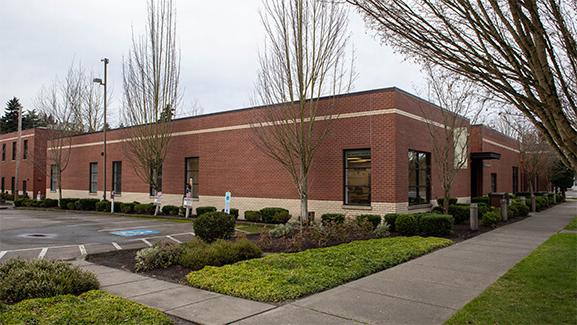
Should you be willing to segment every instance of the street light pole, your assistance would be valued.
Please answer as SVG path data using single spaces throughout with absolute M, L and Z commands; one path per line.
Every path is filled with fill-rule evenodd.
M 100 84 L 100 85 L 104 86 L 104 98 L 103 102 L 104 106 L 104 117 L 103 138 L 103 158 L 104 162 L 103 183 L 104 186 L 103 191 L 103 200 L 106 200 L 107 196 L 107 126 L 107 70 L 107 66 L 109 62 L 109 58 L 104 58 L 100 61 L 104 63 L 104 79 L 95 78 L 93 81 Z

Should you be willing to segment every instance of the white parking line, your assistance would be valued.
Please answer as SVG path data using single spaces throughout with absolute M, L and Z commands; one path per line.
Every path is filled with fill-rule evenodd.
M 152 245 L 147 239 L 143 238 L 139 239 L 144 242 L 144 243 L 150 247 L 152 247 Z
M 81 255 L 85 255 L 87 254 L 86 249 L 84 245 L 78 245 L 79 249 L 81 253 Z
M 146 228 L 152 228 L 159 227 L 155 225 L 151 225 L 149 226 L 139 226 L 120 228 L 111 228 L 98 230 L 98 232 L 102 232 L 117 231 L 128 230 Z
M 6 251 L 0 251 L 0 259 L 8 252 Z
M 117 250 L 121 250 L 122 248 L 118 243 L 114 242 L 112 242 L 112 244 Z
M 39 254 L 38 257 L 38 259 L 43 259 L 45 256 L 47 252 L 48 248 L 42 248 L 42 249 Z
M 166 237 L 171 240 L 175 242 L 181 244 L 179 243 L 183 243 L 181 241 L 169 235 L 166 236 Z

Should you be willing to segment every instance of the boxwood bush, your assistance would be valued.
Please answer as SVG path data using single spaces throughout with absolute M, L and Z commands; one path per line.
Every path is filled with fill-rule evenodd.
M 209 212 L 201 215 L 195 219 L 193 225 L 195 234 L 203 240 L 210 243 L 218 239 L 229 239 L 233 237 L 235 232 L 235 221 L 234 217 L 222 212 Z
M 138 251 L 135 258 L 135 271 L 139 272 L 157 269 L 163 269 L 175 264 L 179 261 L 182 250 L 181 246 L 171 241 L 163 241 L 156 242 L 152 247 L 145 248 Z
M 382 219 L 380 215 L 368 214 L 364 214 L 362 215 L 358 215 L 356 218 L 357 222 L 361 222 L 359 223 L 366 222 L 370 222 L 372 225 L 374 230 L 380 223 L 381 223 Z
M 72 294 L 76 295 L 91 290 L 99 288 L 99 283 L 94 274 L 84 271 L 79 268 L 60 261 L 41 260 L 25 261 L 18 259 L 12 259 L 3 264 L 0 264 L 0 302 L 12 304 L 25 299 L 44 297 L 50 297 L 63 294 Z
M 453 216 L 455 225 L 456 224 L 461 224 L 470 219 L 470 206 L 468 205 L 450 205 L 448 210 L 448 214 Z
M 162 213 L 165 215 L 174 216 L 178 216 L 179 214 L 179 208 L 178 206 L 170 205 L 166 205 L 162 207 Z
M 109 212 L 111 209 L 111 202 L 107 200 L 102 200 L 96 203 L 96 210 L 98 211 L 105 212 Z
M 396 231 L 395 223 L 397 218 L 400 215 L 396 213 L 390 213 L 385 215 L 384 216 L 384 220 L 388 225 L 389 223 L 390 231 Z
M 179 260 L 179 264 L 193 270 L 199 270 L 207 266 L 220 266 L 233 263 L 244 260 L 260 257 L 263 252 L 252 241 L 244 239 L 236 241 L 217 240 L 210 245 L 198 239 L 194 239 L 182 245 L 182 252 Z
M 449 205 L 453 205 L 457 203 L 458 199 L 456 198 L 449 198 L 448 201 L 449 201 Z M 437 204 L 442 207 L 444 203 L 444 198 L 438 198 L 437 200 Z
M 340 224 L 344 222 L 345 220 L 345 216 L 344 214 L 336 213 L 326 213 L 321 216 L 321 223 L 325 225 L 331 223 L 336 223 Z
M 267 207 L 265 208 L 264 208 L 259 211 L 261 216 L 262 221 L 266 223 L 274 223 L 272 224 L 286 223 L 290 217 L 289 212 L 287 209 L 276 207 Z
M 453 230 L 454 217 L 450 215 L 436 214 L 426 214 L 421 216 L 419 223 L 419 228 L 421 232 L 428 236 L 447 236 L 451 234 Z
M 217 211 L 216 207 L 210 206 L 203 206 L 201 207 L 197 207 L 196 210 L 196 215 L 199 216 L 200 216 L 206 213 L 215 212 Z
M 419 230 L 419 217 L 413 214 L 401 214 L 396 218 L 395 223 L 395 227 L 398 232 L 403 235 L 408 236 L 412 236 L 418 234 Z
M 244 215 L 244 219 L 247 221 L 257 222 L 261 222 L 263 220 L 259 211 L 255 211 L 247 210 Z
M 75 203 L 80 199 L 76 198 L 62 198 L 60 201 L 62 210 L 63 209 L 67 209 L 74 210 L 75 208 Z M 68 204 L 71 203 L 72 203 L 72 205 Z
M 134 213 L 138 214 L 149 215 L 153 215 L 156 209 L 156 207 L 155 205 L 151 203 L 144 204 L 140 203 L 142 204 L 135 204 L 134 207 Z
M 96 204 L 101 200 L 97 199 L 88 199 L 84 198 L 86 199 L 80 199 L 75 202 L 75 209 L 78 210 L 91 211 L 95 211 L 96 209 Z
M 488 211 L 484 213 L 481 219 L 481 224 L 486 226 L 495 227 L 499 220 L 499 217 L 495 211 Z
M 134 212 L 135 203 L 121 203 L 120 206 L 120 210 L 122 213 L 129 214 Z
M 230 208 L 230 213 L 228 213 L 236 219 L 234 220 L 238 220 L 239 214 L 239 210 L 235 208 Z M 223 208 L 222 211 L 223 212 L 225 212 Z

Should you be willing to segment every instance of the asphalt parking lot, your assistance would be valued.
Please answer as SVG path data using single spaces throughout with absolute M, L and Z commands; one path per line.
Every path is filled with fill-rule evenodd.
M 193 238 L 193 231 L 192 224 L 179 222 L 91 213 L 82 213 L 71 211 L 51 211 L 8 209 L 1 209 L 0 214 L 0 262 L 17 257 L 26 259 L 43 258 L 68 260 L 77 258 L 82 255 L 122 249 L 131 249 L 147 247 L 160 240 L 171 240 L 177 242 L 184 242 Z

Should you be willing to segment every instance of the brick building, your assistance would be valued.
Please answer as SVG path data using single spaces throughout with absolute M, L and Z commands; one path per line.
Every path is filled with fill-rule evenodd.
M 45 172 L 46 158 L 47 130 L 42 128 L 22 130 L 22 152 L 20 155 L 20 171 L 18 188 L 20 195 L 28 195 L 34 198 L 38 192 L 45 196 L 46 184 L 46 176 Z M 18 132 L 11 132 L 13 133 L 0 134 L 0 192 L 8 192 L 13 194 L 15 186 L 16 162 L 18 156 L 17 149 L 17 144 Z
M 309 209 L 318 215 L 329 212 L 343 212 L 348 214 L 400 212 L 427 209 L 434 200 L 442 196 L 437 163 L 432 155 L 431 138 L 426 122 L 440 127 L 442 119 L 439 109 L 427 102 L 396 88 L 386 88 L 337 96 L 336 100 L 324 99 L 319 101 L 321 114 L 338 116 L 332 120 L 332 130 L 316 154 L 309 181 Z M 287 173 L 277 162 L 268 157 L 257 148 L 253 128 L 256 114 L 270 107 L 254 107 L 179 119 L 172 122 L 173 135 L 162 171 L 163 204 L 181 205 L 187 181 L 192 177 L 195 206 L 210 206 L 223 207 L 225 191 L 232 192 L 232 207 L 247 210 L 256 210 L 269 206 L 285 207 L 298 216 L 299 202 L 296 190 Z M 483 126 L 474 126 L 471 131 L 470 160 L 456 178 L 452 195 L 465 203 L 472 195 L 483 195 L 493 189 L 510 192 L 518 181 L 518 154 L 514 140 Z M 70 163 L 62 175 L 63 197 L 101 198 L 103 189 L 102 132 L 78 135 L 72 139 Z M 126 155 L 126 128 L 108 131 L 107 191 L 115 190 L 117 201 L 152 202 L 150 186 L 138 178 Z M 51 167 L 48 162 L 46 184 L 55 184 Z M 51 185 L 46 190 L 48 197 L 57 197 L 55 186 Z

